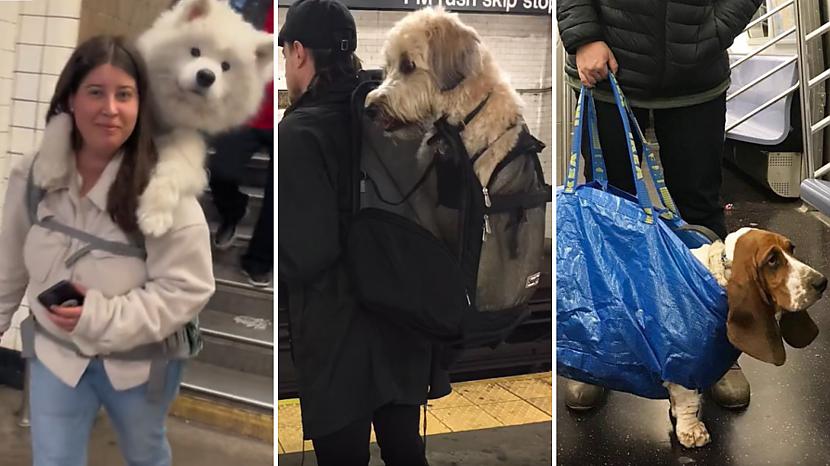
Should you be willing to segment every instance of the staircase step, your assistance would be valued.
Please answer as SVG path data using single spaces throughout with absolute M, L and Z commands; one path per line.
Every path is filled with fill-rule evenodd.
M 269 377 L 273 377 L 273 348 L 266 347 L 233 341 L 223 337 L 216 337 L 204 334 L 204 347 L 196 359 L 200 362 L 245 373 Z
M 263 287 L 255 287 L 249 284 L 247 277 L 241 272 L 240 259 L 245 251 L 245 247 L 237 245 L 227 250 L 221 251 L 213 248 L 213 256 L 214 274 L 217 284 L 217 290 L 212 301 L 222 299 L 221 303 L 209 304 L 209 308 L 237 314 L 254 315 L 244 309 L 248 306 L 255 305 L 262 305 L 262 301 L 267 301 L 267 313 L 263 315 L 257 312 L 256 317 L 273 318 L 273 286 Z M 236 292 L 243 293 L 242 299 L 249 297 L 260 302 L 253 303 L 248 300 L 240 303 Z M 239 308 L 243 310 L 236 312 L 228 308 Z
M 273 432 L 274 416 L 272 410 L 266 410 L 256 407 L 244 406 L 232 401 L 223 400 L 189 390 L 185 388 L 174 401 L 170 410 L 170 415 L 183 419 L 187 422 L 192 422 L 204 425 L 223 432 L 250 437 L 273 445 Z
M 182 388 L 187 391 L 222 400 L 237 403 L 242 406 L 253 407 L 265 410 L 273 410 L 273 376 L 266 376 L 248 373 L 194 360 L 186 364 L 182 384 Z
M 252 345 L 264 348 L 273 349 L 273 320 L 269 318 L 255 317 L 218 311 L 211 309 L 206 309 L 199 314 L 200 326 L 203 334 L 214 338 Z
M 205 343 L 202 351 L 196 359 L 200 362 L 252 374 L 273 377 L 273 326 L 272 319 L 217 311 L 212 309 L 205 309 L 200 315 L 200 325 Z

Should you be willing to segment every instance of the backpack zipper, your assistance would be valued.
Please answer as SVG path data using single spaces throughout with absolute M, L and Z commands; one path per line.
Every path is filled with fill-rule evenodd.
M 482 242 L 485 242 L 487 235 L 492 233 L 488 214 L 484 214 L 483 218 L 484 226 L 482 236 Z M 486 186 L 482 188 L 485 206 L 488 208 L 492 207 L 491 200 L 489 194 L 488 188 Z

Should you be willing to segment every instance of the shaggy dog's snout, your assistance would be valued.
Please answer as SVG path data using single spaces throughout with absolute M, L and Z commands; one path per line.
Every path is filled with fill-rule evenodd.
M 376 120 L 380 114 L 380 110 L 379 106 L 375 103 L 371 103 L 366 107 L 365 112 L 366 116 L 372 120 Z
M 812 287 L 816 290 L 819 295 L 823 294 L 827 287 L 828 281 L 826 277 L 820 274 L 812 283 Z

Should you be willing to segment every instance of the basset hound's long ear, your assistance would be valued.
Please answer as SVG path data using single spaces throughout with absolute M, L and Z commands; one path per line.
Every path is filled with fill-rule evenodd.
M 804 348 L 814 341 L 818 334 L 819 330 L 816 324 L 810 316 L 807 311 L 800 311 L 796 312 L 784 312 L 781 317 L 779 324 L 783 338 L 789 345 L 795 348 Z
M 758 268 L 757 252 L 758 248 L 756 233 L 750 232 L 737 239 L 732 265 L 732 273 L 727 288 L 727 292 L 729 308 L 727 324 L 727 334 L 730 342 L 738 349 L 759 360 L 779 366 L 785 363 L 786 356 L 779 327 L 775 319 L 775 309 L 762 284 Z

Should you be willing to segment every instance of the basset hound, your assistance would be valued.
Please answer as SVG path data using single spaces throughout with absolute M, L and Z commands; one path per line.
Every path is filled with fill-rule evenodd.
M 759 360 L 779 366 L 785 363 L 786 356 L 783 341 L 796 348 L 803 348 L 812 342 L 818 334 L 818 327 L 805 310 L 820 299 L 828 284 L 827 277 L 794 257 L 792 241 L 779 234 L 754 228 L 741 228 L 720 241 L 692 250 L 693 255 L 704 264 L 727 291 L 728 302 L 727 333 L 730 342 L 739 350 Z M 688 448 L 704 446 L 710 441 L 709 433 L 700 418 L 700 396 L 698 392 L 670 382 L 664 382 L 670 394 L 671 414 L 676 420 L 675 432 L 681 444 Z

